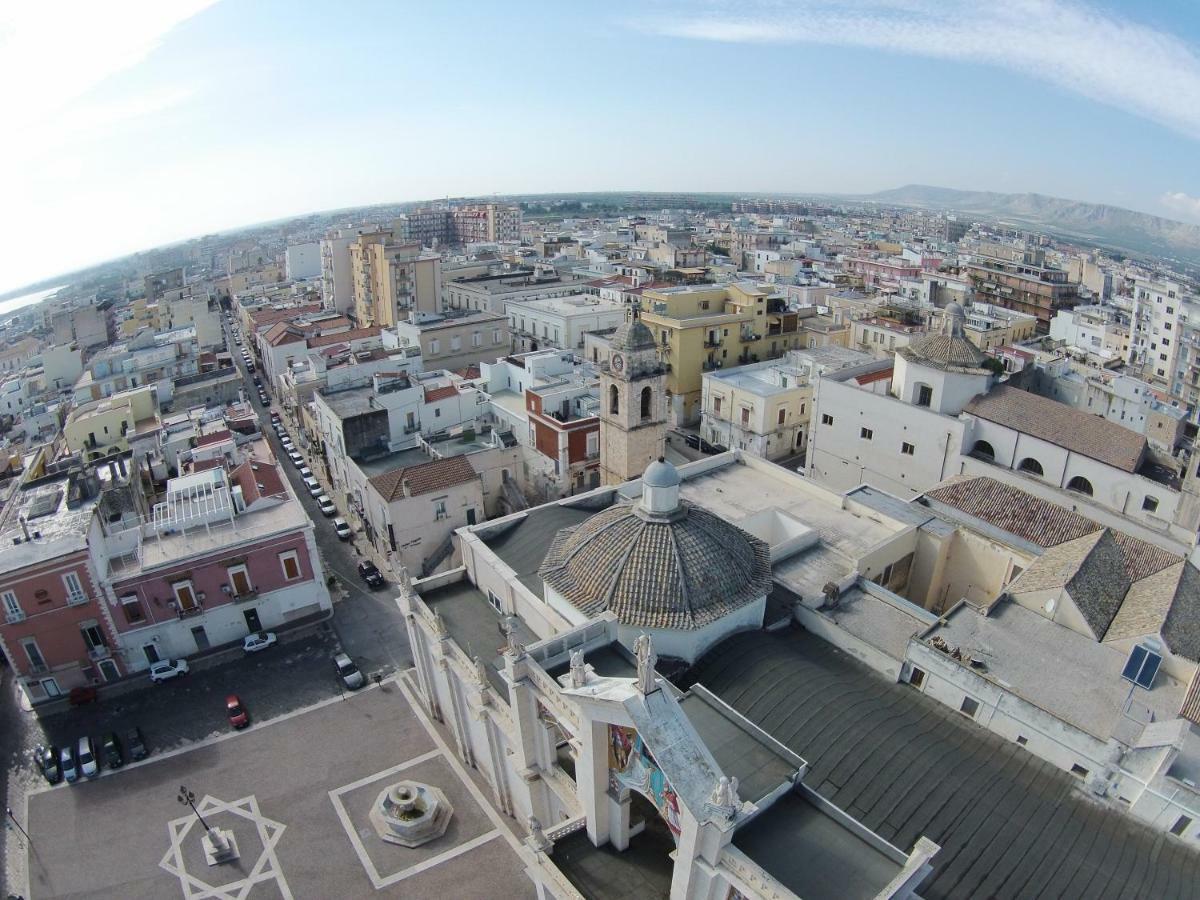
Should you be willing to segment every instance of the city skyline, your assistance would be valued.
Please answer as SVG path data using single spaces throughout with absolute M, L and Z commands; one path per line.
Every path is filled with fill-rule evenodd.
M 8 251 L 0 292 L 146 248 L 309 212 L 429 197 L 615 190 L 865 193 L 916 182 L 977 190 L 1032 192 L 1118 206 L 1188 222 L 1200 222 L 1200 177 L 1193 164 L 1200 127 L 1200 22 L 1184 3 L 1140 9 L 1032 0 L 999 11 L 913 2 L 610 5 L 586 11 L 474 6 L 463 16 L 423 7 L 366 7 L 352 18 L 329 10 L 188 0 L 77 11 L 66 25 L 33 8 L 4 12 L 3 75 L 28 87 L 5 98 L 2 113 L 24 139 L 0 151 L 10 174 L 3 238 Z M 46 242 L 45 231 L 68 223 L 85 241 Z

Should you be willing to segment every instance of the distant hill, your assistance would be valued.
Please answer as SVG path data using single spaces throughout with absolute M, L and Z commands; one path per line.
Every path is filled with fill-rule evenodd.
M 908 185 L 900 188 L 855 197 L 862 201 L 954 211 L 1031 226 L 1083 242 L 1173 258 L 1200 265 L 1200 227 L 1113 206 L 1080 202 L 1033 193 L 1010 194 L 981 191 L 965 191 L 926 185 Z

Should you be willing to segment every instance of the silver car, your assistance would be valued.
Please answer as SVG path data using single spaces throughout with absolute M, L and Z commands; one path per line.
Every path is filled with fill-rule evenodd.
M 80 773 L 86 777 L 95 777 L 99 771 L 99 764 L 92 739 L 88 736 L 79 737 L 77 745 L 77 759 Z
M 338 675 L 348 689 L 355 690 L 363 686 L 365 682 L 364 676 L 347 654 L 339 653 L 334 658 L 334 664 Z

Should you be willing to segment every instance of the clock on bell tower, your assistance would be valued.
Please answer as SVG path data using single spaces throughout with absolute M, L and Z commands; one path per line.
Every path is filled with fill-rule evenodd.
M 612 353 L 600 373 L 601 403 L 599 444 L 602 482 L 606 485 L 620 484 L 640 476 L 646 467 L 663 453 L 666 415 L 665 394 L 665 368 L 659 359 L 657 345 L 649 328 L 634 315 L 615 330 L 610 343 Z

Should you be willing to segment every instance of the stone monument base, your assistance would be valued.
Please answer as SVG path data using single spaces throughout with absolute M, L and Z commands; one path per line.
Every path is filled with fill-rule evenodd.
M 236 838 L 232 831 L 212 828 L 202 837 L 202 845 L 205 857 L 209 866 L 231 862 L 239 859 L 239 853 Z

